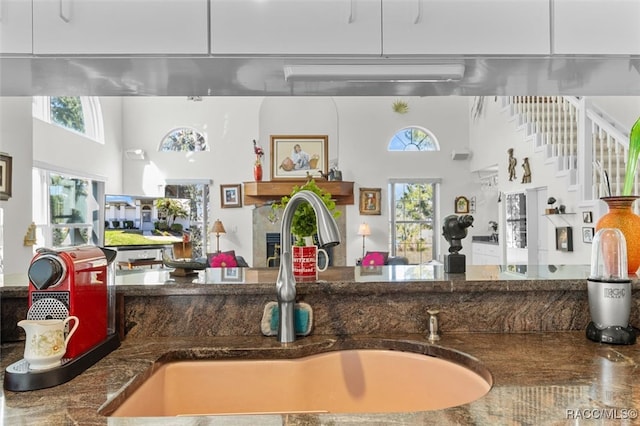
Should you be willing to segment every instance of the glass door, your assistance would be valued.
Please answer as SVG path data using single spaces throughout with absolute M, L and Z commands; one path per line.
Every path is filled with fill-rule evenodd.
M 506 195 L 506 244 L 507 248 L 523 249 L 527 249 L 527 224 L 526 201 L 526 195 L 523 191 L 522 193 L 512 193 Z

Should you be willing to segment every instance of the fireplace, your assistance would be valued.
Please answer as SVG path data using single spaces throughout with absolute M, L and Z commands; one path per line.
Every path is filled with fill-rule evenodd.
M 280 239 L 280 233 L 272 232 L 266 232 L 266 257 L 265 262 L 267 267 L 279 267 L 281 250 Z M 333 266 L 333 251 L 334 247 L 324 248 L 328 256 L 328 266 Z M 320 254 L 319 264 L 324 266 L 324 254 Z M 318 244 L 317 240 L 314 236 L 314 243 Z
M 280 233 L 268 232 L 266 235 L 266 267 L 278 267 L 280 263 Z

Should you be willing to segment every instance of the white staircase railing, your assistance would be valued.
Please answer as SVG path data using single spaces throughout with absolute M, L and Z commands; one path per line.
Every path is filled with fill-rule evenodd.
M 558 172 L 569 174 L 571 184 L 581 185 L 581 201 L 591 201 L 609 195 L 620 195 L 623 187 L 628 151 L 629 134 L 603 112 L 593 105 L 589 105 L 585 98 L 550 96 L 552 97 L 519 96 L 503 98 L 503 106 L 508 107 L 512 115 L 516 117 L 520 126 L 524 126 L 528 135 L 532 136 L 537 150 L 542 150 L 547 158 L 556 163 Z M 638 194 L 640 180 L 636 172 L 633 194 Z M 608 184 L 605 178 L 605 170 L 608 177 Z
M 604 181 L 602 174 L 599 170 L 599 167 L 594 167 L 592 178 L 593 182 L 592 195 L 596 198 L 611 195 L 621 195 L 625 178 L 625 171 L 628 157 L 629 141 L 629 134 L 622 131 L 614 124 L 608 120 L 603 113 L 594 109 L 587 109 L 586 114 L 591 126 L 591 131 L 593 156 L 594 162 L 607 172 L 609 184 Z M 634 187 L 632 192 L 637 194 L 638 186 L 638 175 L 636 172 Z

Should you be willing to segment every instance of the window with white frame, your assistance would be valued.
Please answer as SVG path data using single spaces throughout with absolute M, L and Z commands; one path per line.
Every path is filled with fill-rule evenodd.
M 210 149 L 204 134 L 195 129 L 188 127 L 182 127 L 178 128 L 175 128 L 168 132 L 161 140 L 158 150 L 160 152 L 186 152 L 209 151 Z
M 58 248 L 76 246 L 87 244 L 99 245 L 100 219 L 100 203 L 97 201 L 103 198 L 104 190 L 104 183 L 90 178 L 69 175 L 33 167 L 33 214 L 36 225 L 38 241 L 43 242 L 42 246 L 50 248 Z
M 46 122 L 66 129 L 72 132 L 83 135 L 88 138 L 99 143 L 104 143 L 104 126 L 101 105 L 98 97 L 80 96 L 66 96 L 62 97 L 44 96 L 35 96 L 33 100 L 32 112 L 34 117 Z
M 416 126 L 410 126 L 399 130 L 394 135 L 389 142 L 388 147 L 388 151 L 439 151 L 440 147 L 435 135 L 425 128 Z
M 410 264 L 422 264 L 438 258 L 438 244 L 434 242 L 434 225 L 436 221 L 436 195 L 438 188 L 439 180 L 431 179 L 424 180 L 409 179 L 393 181 L 389 183 L 390 205 L 390 251 L 392 256 L 406 256 Z

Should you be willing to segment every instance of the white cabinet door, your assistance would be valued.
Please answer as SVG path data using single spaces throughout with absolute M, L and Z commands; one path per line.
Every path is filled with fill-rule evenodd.
M 0 0 L 0 53 L 32 54 L 32 5 L 30 1 L 24 0 Z
M 435 54 L 550 54 L 550 33 L 549 0 L 383 0 L 383 54 L 390 55 Z
M 472 243 L 472 265 L 497 265 L 501 264 L 500 259 L 500 248 L 498 245 L 482 243 Z
M 330 55 L 334 54 L 365 55 L 381 55 L 381 10 L 379 1 L 361 0 L 211 0 L 211 54 L 237 54 Z
M 208 13 L 207 0 L 183 0 L 177 1 L 153 0 L 33 0 L 34 54 L 208 54 Z
M 553 54 L 640 54 L 640 1 L 636 0 L 553 0 L 554 19 L 553 32 Z

